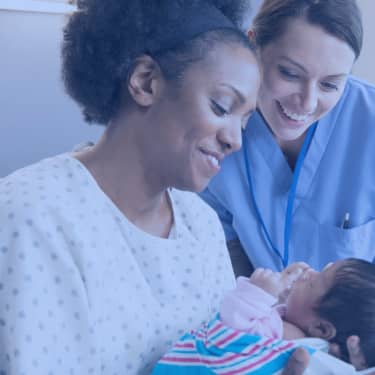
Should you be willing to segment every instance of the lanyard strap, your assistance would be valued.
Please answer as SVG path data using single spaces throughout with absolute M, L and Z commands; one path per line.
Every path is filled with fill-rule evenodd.
M 279 258 L 284 268 L 288 267 L 289 257 L 289 245 L 292 223 L 292 219 L 293 209 L 297 186 L 304 159 L 305 159 L 308 149 L 317 126 L 317 121 L 309 129 L 298 156 L 288 197 L 286 213 L 285 212 L 284 233 L 284 257 L 273 243 L 265 224 L 256 201 L 250 170 L 249 159 L 246 152 L 247 148 L 247 140 L 245 134 L 243 137 L 243 151 L 246 171 L 249 188 L 251 195 L 251 199 L 263 231 L 270 246 L 273 251 Z

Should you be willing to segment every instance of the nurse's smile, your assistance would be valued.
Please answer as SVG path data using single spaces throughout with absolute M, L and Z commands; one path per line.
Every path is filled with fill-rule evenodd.
M 276 104 L 280 115 L 282 119 L 283 121 L 284 119 L 286 126 L 297 127 L 304 126 L 310 119 L 314 114 L 315 111 L 305 114 L 293 112 L 294 111 L 290 110 L 285 106 L 283 106 L 283 104 L 276 100 Z

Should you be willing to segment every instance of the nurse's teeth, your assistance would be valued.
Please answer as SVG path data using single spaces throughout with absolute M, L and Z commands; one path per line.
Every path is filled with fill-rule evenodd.
M 216 167 L 219 166 L 219 162 L 218 159 L 213 156 L 209 155 L 207 156 L 209 160 L 211 163 L 212 164 Z
M 305 114 L 303 115 L 295 113 L 292 112 L 287 109 L 279 103 L 282 110 L 285 115 L 289 118 L 295 121 L 303 121 L 307 120 L 311 113 Z

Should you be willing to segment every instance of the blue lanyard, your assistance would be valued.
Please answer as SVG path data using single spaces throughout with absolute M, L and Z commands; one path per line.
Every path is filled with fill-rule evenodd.
M 309 146 L 318 123 L 314 123 L 309 129 L 298 156 L 288 197 L 287 206 L 285 217 L 284 230 L 284 257 L 273 243 L 264 222 L 255 198 L 255 195 L 250 170 L 249 162 L 246 151 L 247 151 L 247 142 L 245 134 L 243 137 L 243 151 L 248 182 L 251 195 L 251 199 L 263 231 L 270 246 L 281 262 L 284 268 L 288 267 L 289 257 L 289 243 L 292 225 L 292 220 L 293 208 L 296 192 L 297 185 L 304 159 L 305 159 Z

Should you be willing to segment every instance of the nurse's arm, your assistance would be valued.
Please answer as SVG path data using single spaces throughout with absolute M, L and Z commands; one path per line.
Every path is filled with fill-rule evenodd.
M 246 254 L 241 243 L 238 239 L 227 241 L 227 246 L 232 264 L 233 269 L 236 277 L 241 276 L 249 277 L 253 272 L 254 268 Z

